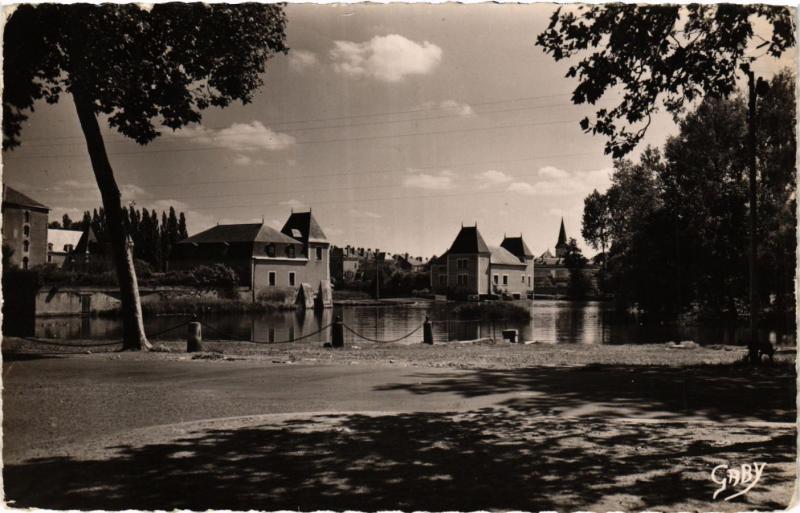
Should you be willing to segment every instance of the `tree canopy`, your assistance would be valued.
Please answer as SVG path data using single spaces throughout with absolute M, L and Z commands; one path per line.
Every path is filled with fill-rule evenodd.
M 595 104 L 609 89 L 620 93 L 621 99 L 615 107 L 597 109 L 593 120 L 585 117 L 580 123 L 584 131 L 607 136 L 606 152 L 620 158 L 630 152 L 644 136 L 653 116 L 661 106 L 675 116 L 681 115 L 687 106 L 704 97 L 725 98 L 735 91 L 737 73 L 762 55 L 779 57 L 794 44 L 794 26 L 792 9 L 784 6 L 719 4 L 715 5 L 664 5 L 605 4 L 601 5 L 562 6 L 552 15 L 548 28 L 538 36 L 536 43 L 557 61 L 580 56 L 580 60 L 568 68 L 566 77 L 577 77 L 579 81 L 572 98 L 575 104 Z M 754 28 L 756 18 L 770 30 L 767 37 L 757 34 Z
M 22 125 L 38 99 L 54 104 L 66 92 L 72 92 L 78 85 L 91 100 L 96 114 L 106 114 L 110 126 L 143 145 L 159 136 L 158 124 L 174 129 L 201 120 L 201 111 L 211 106 L 224 107 L 237 100 L 247 103 L 262 82 L 262 75 L 269 57 L 289 51 L 284 43 L 286 20 L 280 4 L 232 4 L 192 2 L 157 4 L 145 9 L 141 4 L 61 5 L 56 3 L 18 6 L 6 24 L 4 35 L 3 147 L 8 148 L 19 144 Z

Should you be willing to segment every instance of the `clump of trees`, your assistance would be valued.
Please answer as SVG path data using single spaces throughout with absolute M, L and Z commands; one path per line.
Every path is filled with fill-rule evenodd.
M 669 138 L 662 149 L 647 148 L 637 160 L 616 159 L 610 188 L 604 193 L 595 191 L 585 199 L 582 236 L 594 247 L 609 248 L 605 264 L 608 286 L 621 306 L 636 305 L 648 312 L 675 315 L 692 309 L 705 316 L 731 319 L 748 315 L 748 209 L 747 102 L 742 96 L 727 99 L 707 98 L 680 123 L 679 135 Z M 757 133 L 760 143 L 757 149 L 759 215 L 757 264 L 760 301 L 767 315 L 790 324 L 794 309 L 793 285 L 796 241 L 795 122 L 794 75 L 784 71 L 771 79 L 767 93 L 759 97 Z
M 124 227 L 134 244 L 133 254 L 134 258 L 149 263 L 155 271 L 168 271 L 169 256 L 176 243 L 188 237 L 186 219 L 183 212 L 177 214 L 173 206 L 167 211 L 162 211 L 159 217 L 157 210 L 138 209 L 131 205 L 127 208 L 122 210 L 122 218 Z M 90 227 L 99 241 L 104 242 L 109 241 L 110 236 L 108 220 L 105 209 L 101 207 L 90 212 L 85 211 L 81 223 L 71 223 L 72 229 Z

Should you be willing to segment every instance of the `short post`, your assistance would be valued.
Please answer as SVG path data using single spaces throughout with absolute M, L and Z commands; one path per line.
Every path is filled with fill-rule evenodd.
M 432 326 L 429 318 L 430 317 L 426 315 L 423 327 L 423 343 L 431 345 L 433 344 Z
M 335 348 L 340 348 L 344 346 L 343 324 L 342 321 L 341 316 L 337 316 L 332 326 L 332 341 L 331 345 Z
M 201 323 L 196 321 L 188 323 L 187 336 L 187 352 L 197 352 L 202 351 L 202 344 L 201 346 L 202 338 Z

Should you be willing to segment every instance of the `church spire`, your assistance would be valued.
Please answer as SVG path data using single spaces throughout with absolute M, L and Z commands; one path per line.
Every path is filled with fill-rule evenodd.
M 562 216 L 558 240 L 555 247 L 557 257 L 562 257 L 566 251 L 567 243 L 567 239 L 566 234 L 563 217 Z

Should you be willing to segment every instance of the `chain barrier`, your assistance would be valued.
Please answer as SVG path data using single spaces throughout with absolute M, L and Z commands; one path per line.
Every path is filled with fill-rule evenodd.
M 275 342 L 263 341 L 248 340 L 237 338 L 236 336 L 218 329 L 204 321 L 197 321 L 207 328 L 218 335 L 223 337 L 228 340 L 232 341 L 258 344 L 262 345 L 283 344 L 295 342 L 309 338 L 322 332 L 333 325 L 333 322 L 321 327 L 315 331 L 301 336 L 283 341 L 273 341 Z
M 421 324 L 416 328 L 407 334 L 403 336 L 396 339 L 390 340 L 379 340 L 370 338 L 363 335 L 357 332 L 342 322 L 344 328 L 350 332 L 357 337 L 374 343 L 392 343 L 400 341 L 405 339 L 409 337 L 421 329 L 424 325 L 424 323 Z

